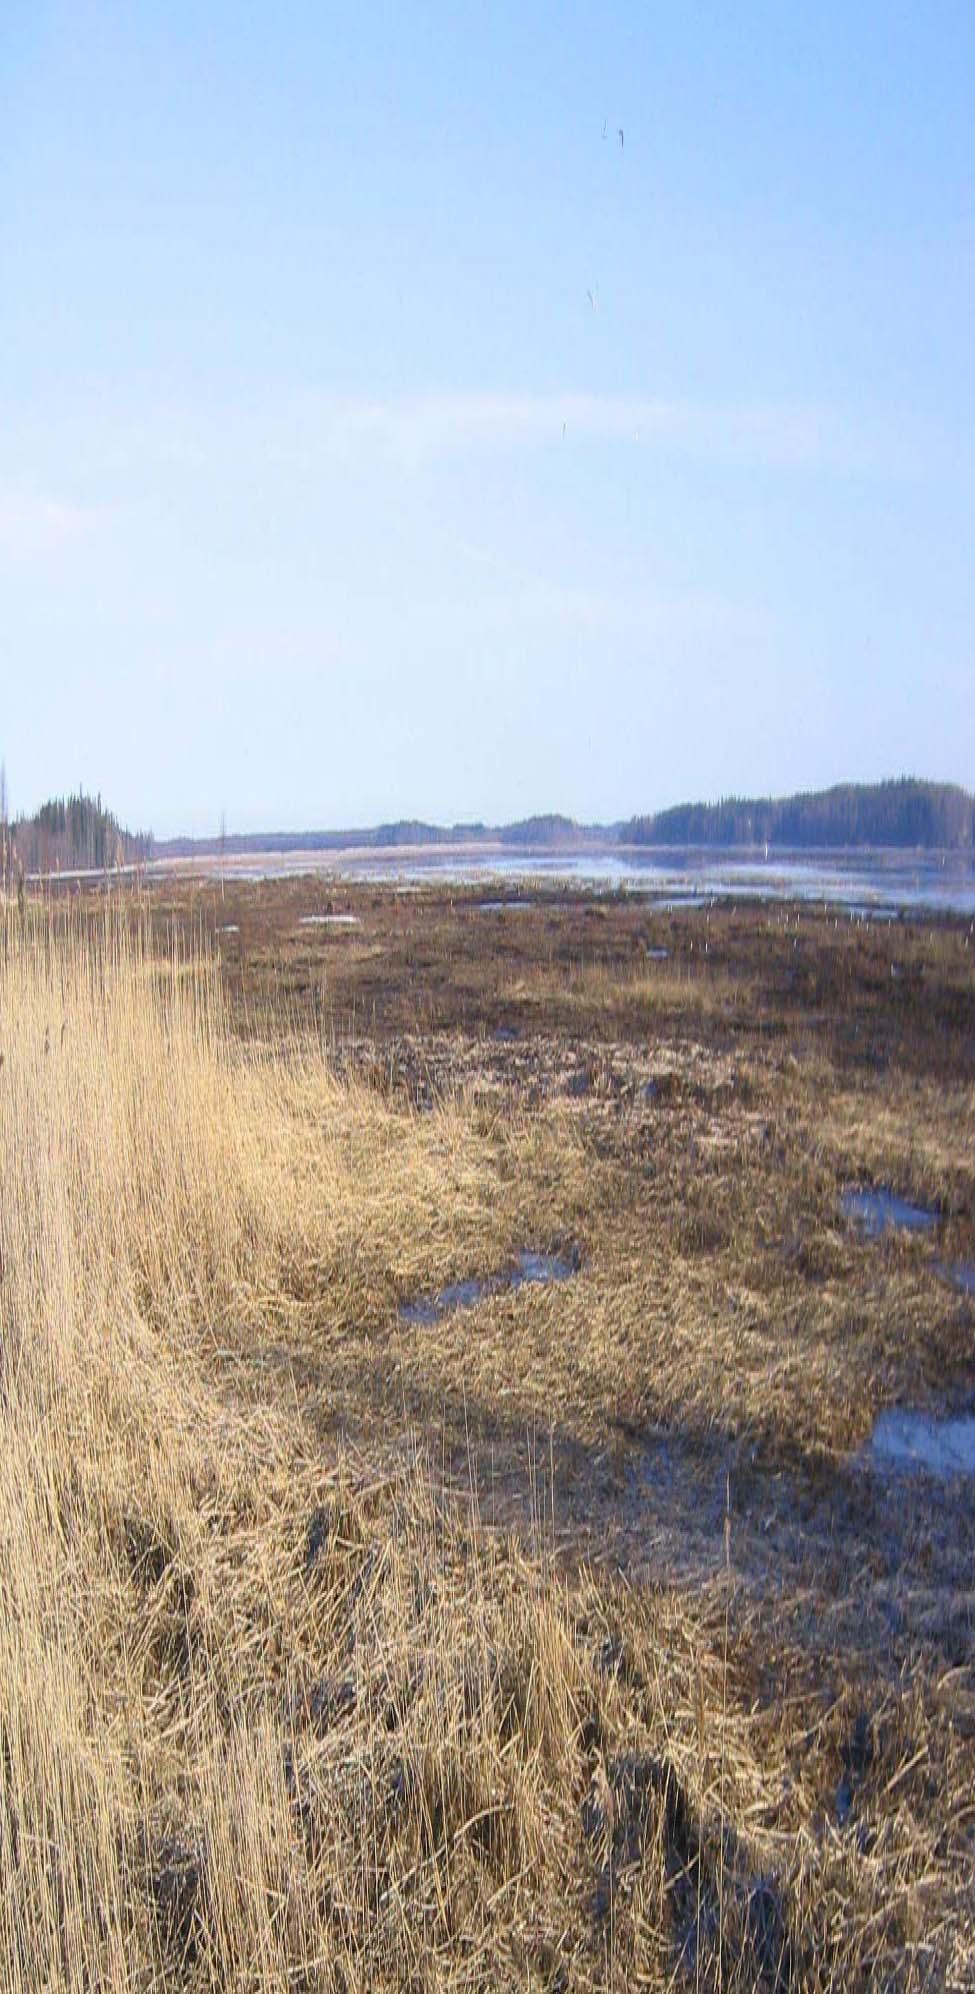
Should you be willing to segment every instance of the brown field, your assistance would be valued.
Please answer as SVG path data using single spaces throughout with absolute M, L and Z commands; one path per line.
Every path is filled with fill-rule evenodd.
M 634 898 L 530 891 L 529 905 L 483 910 L 494 891 L 232 878 L 155 884 L 115 905 L 76 896 L 6 911 L 0 936 L 0 1985 L 13 1988 L 345 1989 L 922 1988 L 975 1986 L 975 1535 L 971 1481 L 873 1472 L 864 1459 L 875 1417 L 888 1406 L 961 1409 L 975 1396 L 975 1299 L 942 1279 L 938 1264 L 975 1263 L 975 941 L 966 922 L 871 924 L 793 906 L 652 911 Z M 839 1209 L 847 1184 L 884 1185 L 937 1211 L 935 1230 L 864 1240 Z M 504 1276 L 524 1249 L 558 1256 L 572 1275 L 550 1285 L 493 1283 L 475 1304 L 418 1320 L 402 1309 L 462 1279 Z

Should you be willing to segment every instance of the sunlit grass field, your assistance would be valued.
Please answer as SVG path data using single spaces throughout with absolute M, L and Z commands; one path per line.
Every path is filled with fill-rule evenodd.
M 606 1453 L 661 1425 L 706 1450 L 716 1432 L 749 1450 L 754 1474 L 837 1472 L 886 1399 L 965 1366 L 972 1316 L 958 1297 L 934 1310 L 923 1247 L 878 1249 L 860 1289 L 834 1207 L 843 1177 L 875 1171 L 941 1200 L 964 1245 L 971 1211 L 972 1086 L 894 1076 L 881 1093 L 829 1086 L 827 1069 L 741 1061 L 695 1116 L 644 1148 L 562 1095 L 502 1104 L 467 1080 L 441 1092 L 430 1111 L 336 1060 L 334 1032 L 288 1003 L 240 1028 L 210 944 L 156 936 L 130 908 L 82 919 L 56 908 L 6 913 L 0 947 L 0 1976 L 4 1988 L 522 1988 L 963 1986 L 974 1967 L 971 1881 L 974 1756 L 969 1649 L 951 1666 L 924 1652 L 883 1680 L 852 1654 L 848 1681 L 826 1695 L 802 1627 L 798 1585 L 788 1613 L 764 1622 L 749 1593 L 750 1551 L 730 1478 L 712 1525 L 710 1570 L 696 1581 L 594 1556 L 591 1536 L 565 1542 L 559 1444 L 569 1436 L 597 1485 Z M 518 1250 L 572 1244 L 580 1272 L 558 1288 L 494 1292 L 473 1310 L 416 1328 L 400 1305 L 457 1277 L 505 1267 Z M 628 987 L 601 970 L 559 980 L 558 1003 L 688 1006 L 688 1029 L 746 998 L 728 971 L 700 1002 L 698 977 L 639 969 Z M 524 1504 L 505 1503 L 514 1452 L 525 1446 Z M 852 1830 L 834 1804 L 844 1776 L 857 1788 Z M 551 970 L 539 969 L 524 1001 L 544 1007 Z M 492 1501 L 491 1449 L 505 1453 L 506 1482 Z

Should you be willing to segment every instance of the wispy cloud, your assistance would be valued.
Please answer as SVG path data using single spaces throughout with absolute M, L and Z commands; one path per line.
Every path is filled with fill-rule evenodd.
M 718 403 L 553 392 L 507 394 L 486 392 L 441 394 L 380 399 L 310 396 L 303 399 L 299 420 L 303 440 L 351 456 L 382 452 L 407 467 L 418 467 L 438 459 L 475 452 L 535 449 L 557 443 L 619 443 L 729 462 L 800 471 L 865 469 L 876 454 L 870 440 L 829 411 L 794 405 Z M 297 434 L 290 422 L 283 428 Z
M 411 474 L 460 459 L 612 445 L 645 455 L 789 474 L 906 475 L 944 455 L 943 439 L 926 437 L 899 416 L 897 422 L 816 404 L 594 394 L 575 389 L 515 392 L 473 391 L 394 395 L 338 394 L 310 389 L 293 395 L 263 383 L 245 397 L 172 403 L 142 410 L 102 408 L 94 429 L 87 410 L 67 409 L 58 412 L 57 432 L 21 436 L 20 460 L 55 479 L 69 460 L 114 499 L 120 486 L 149 474 L 168 483 L 258 466 L 309 469 L 332 466 Z M 35 549 L 84 528 L 91 518 L 82 509 L 0 484 L 0 548 Z
M 92 510 L 33 491 L 0 486 L 0 557 L 17 562 L 27 562 L 47 556 L 76 541 L 92 530 L 96 517 Z

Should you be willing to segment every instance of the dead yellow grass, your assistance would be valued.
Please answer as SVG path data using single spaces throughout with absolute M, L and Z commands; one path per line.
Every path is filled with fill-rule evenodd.
M 556 1019 L 574 1027 L 587 1020 L 607 1021 L 626 1014 L 632 1028 L 645 1019 L 670 1016 L 697 1019 L 728 1015 L 747 1001 L 748 989 L 741 981 L 710 962 L 701 949 L 700 958 L 692 966 L 642 960 L 630 968 L 581 955 L 579 962 L 532 967 L 501 987 L 500 1003 L 517 1010 Z
M 928 1832 L 901 1730 L 892 1724 L 877 1778 L 883 1835 L 868 1858 L 813 1830 L 818 1777 L 788 1759 L 787 1725 L 749 1716 L 739 1665 L 722 1640 L 722 1593 L 693 1613 L 672 1598 L 558 1579 L 540 1520 L 534 1556 L 462 1519 L 421 1465 L 398 1474 L 322 1457 L 287 1392 L 243 1405 L 220 1351 L 235 1340 L 339 1338 L 343 1323 L 375 1321 L 404 1287 L 439 1280 L 458 1256 L 508 1249 L 525 1204 L 517 1170 L 538 1171 L 534 1211 L 556 1210 L 551 1147 L 528 1128 L 498 1142 L 459 1107 L 424 1120 L 336 1082 L 319 1045 L 296 1039 L 276 1053 L 230 1040 L 207 962 L 157 961 L 109 918 L 94 938 L 43 918 L 23 929 L 14 917 L 0 939 L 0 1977 L 9 1989 L 605 1987 L 912 1984 L 932 1957 L 962 1958 L 957 1846 Z M 960 1774 L 937 1740 L 942 1776 L 954 1793 Z M 888 1769 L 898 1791 L 895 1813 L 882 1798 Z

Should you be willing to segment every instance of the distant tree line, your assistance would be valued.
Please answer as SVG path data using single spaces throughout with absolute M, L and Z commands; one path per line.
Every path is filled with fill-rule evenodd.
M 128 832 L 103 804 L 100 795 L 92 798 L 80 793 L 49 800 L 32 816 L 22 816 L 5 825 L 6 873 L 29 874 L 93 869 L 100 870 L 136 863 L 151 856 L 152 834 Z
M 262 852 L 369 850 L 389 850 L 410 846 L 480 845 L 495 844 L 527 850 L 590 848 L 594 845 L 612 846 L 617 837 L 616 827 L 581 824 L 566 816 L 552 814 L 536 816 L 505 825 L 490 825 L 476 821 L 439 825 L 416 819 L 397 820 L 370 827 L 289 832 L 226 833 L 220 839 L 181 837 L 153 843 L 154 856 L 164 858 L 214 854 L 239 855 Z
M 565 815 L 550 813 L 535 816 L 501 827 L 498 834 L 502 844 L 533 849 L 571 849 L 605 837 L 606 833 L 602 828 L 581 825 Z
M 783 798 L 729 798 L 714 804 L 694 803 L 608 825 L 584 824 L 559 814 L 538 815 L 500 826 L 470 821 L 446 826 L 412 818 L 352 829 L 233 834 L 207 839 L 180 837 L 151 845 L 156 858 L 297 851 L 390 850 L 406 846 L 493 845 L 529 851 L 611 850 L 622 844 L 680 846 L 885 847 L 969 850 L 975 846 L 975 797 L 960 787 L 904 777 L 874 785 L 849 784 Z M 148 848 L 150 840 L 129 840 L 129 847 Z
M 969 849 L 975 841 L 975 797 L 960 787 L 904 778 L 873 785 L 840 785 L 821 792 L 802 793 L 780 799 L 731 797 L 714 804 L 687 804 L 651 816 L 635 818 L 620 828 L 623 841 L 639 845 L 666 845 L 816 847 L 887 847 Z

